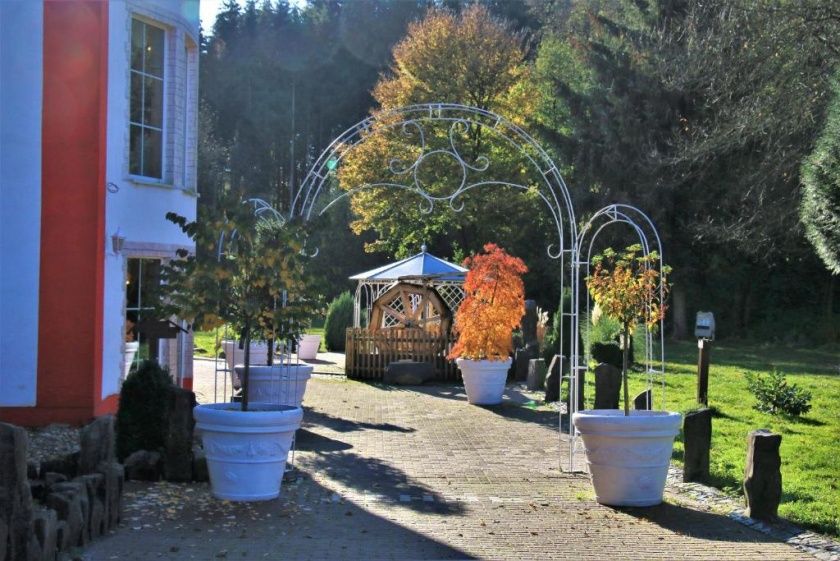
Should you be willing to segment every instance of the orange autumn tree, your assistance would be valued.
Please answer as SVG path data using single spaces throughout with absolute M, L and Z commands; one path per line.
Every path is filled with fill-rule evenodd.
M 625 415 L 629 415 L 628 364 L 630 337 L 638 323 L 644 323 L 648 329 L 656 329 L 663 318 L 667 308 L 665 302 L 668 290 L 667 275 L 670 271 L 670 267 L 663 267 L 661 276 L 657 264 L 659 257 L 655 251 L 641 256 L 642 247 L 637 244 L 627 247 L 621 254 L 609 247 L 600 255 L 593 258 L 595 269 L 586 280 L 588 290 L 604 314 L 620 323 L 621 329 L 623 354 L 622 371 Z
M 467 258 L 463 265 L 469 269 L 464 283 L 465 299 L 456 313 L 454 331 L 459 337 L 449 355 L 449 359 L 462 358 L 474 360 L 506 360 L 512 351 L 512 331 L 520 325 L 524 310 L 524 286 L 521 276 L 529 270 L 521 259 L 511 256 L 495 244 L 489 243 L 483 247 L 484 253 Z

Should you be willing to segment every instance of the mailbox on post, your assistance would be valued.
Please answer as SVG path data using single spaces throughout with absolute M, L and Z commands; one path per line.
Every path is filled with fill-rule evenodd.
M 698 339 L 698 347 L 699 351 L 698 362 L 698 372 L 697 401 L 705 406 L 708 406 L 708 383 L 710 359 L 711 342 L 714 338 L 715 332 L 715 322 L 713 312 L 697 312 L 695 326 L 695 335 Z
M 715 330 L 715 323 L 714 314 L 711 312 L 697 312 L 695 326 L 695 337 L 701 339 L 714 340 Z

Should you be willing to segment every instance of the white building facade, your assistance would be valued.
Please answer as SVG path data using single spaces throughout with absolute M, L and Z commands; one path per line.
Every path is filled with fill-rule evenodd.
M 164 217 L 168 211 L 195 219 L 197 195 L 196 177 L 199 33 L 198 0 L 11 0 L 0 4 L 0 234 L 0 419 L 33 426 L 55 422 L 83 423 L 95 416 L 116 411 L 119 387 L 127 372 L 127 355 L 157 358 L 183 386 L 191 387 L 192 341 L 183 331 L 174 338 L 160 338 L 147 331 L 151 312 L 147 289 L 156 283 L 161 261 L 174 257 L 177 248 L 192 249 L 192 242 Z

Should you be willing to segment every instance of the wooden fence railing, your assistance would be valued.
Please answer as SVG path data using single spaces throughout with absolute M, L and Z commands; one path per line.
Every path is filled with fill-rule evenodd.
M 345 370 L 348 377 L 359 379 L 381 379 L 388 365 L 392 362 L 407 359 L 434 364 L 435 380 L 448 381 L 460 381 L 460 374 L 455 363 L 445 358 L 456 340 L 450 336 L 427 332 L 417 329 L 392 329 L 380 331 L 372 331 L 361 328 L 348 328 L 346 334 Z

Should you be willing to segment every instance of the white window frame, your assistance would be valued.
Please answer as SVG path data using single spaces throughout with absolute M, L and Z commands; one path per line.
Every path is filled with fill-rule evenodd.
M 169 131 L 167 126 L 169 115 L 169 76 L 168 67 L 170 63 L 170 29 L 166 26 L 136 13 L 132 13 L 129 18 L 128 85 L 129 99 L 128 128 L 129 132 L 128 151 L 128 177 L 139 182 L 148 183 L 167 184 L 166 180 L 169 172 L 169 161 L 167 152 Z M 144 124 L 131 121 L 130 109 L 131 103 L 131 77 L 135 72 L 145 78 L 161 79 L 163 83 L 162 98 L 162 126 L 159 130 L 161 134 L 161 177 L 148 176 L 131 173 L 130 131 L 132 126 L 137 126 L 154 130 L 159 129 Z M 146 26 L 154 27 L 163 31 L 162 79 L 131 68 L 131 48 L 133 21 L 135 20 Z M 140 155 L 142 163 L 143 153 L 141 148 Z

